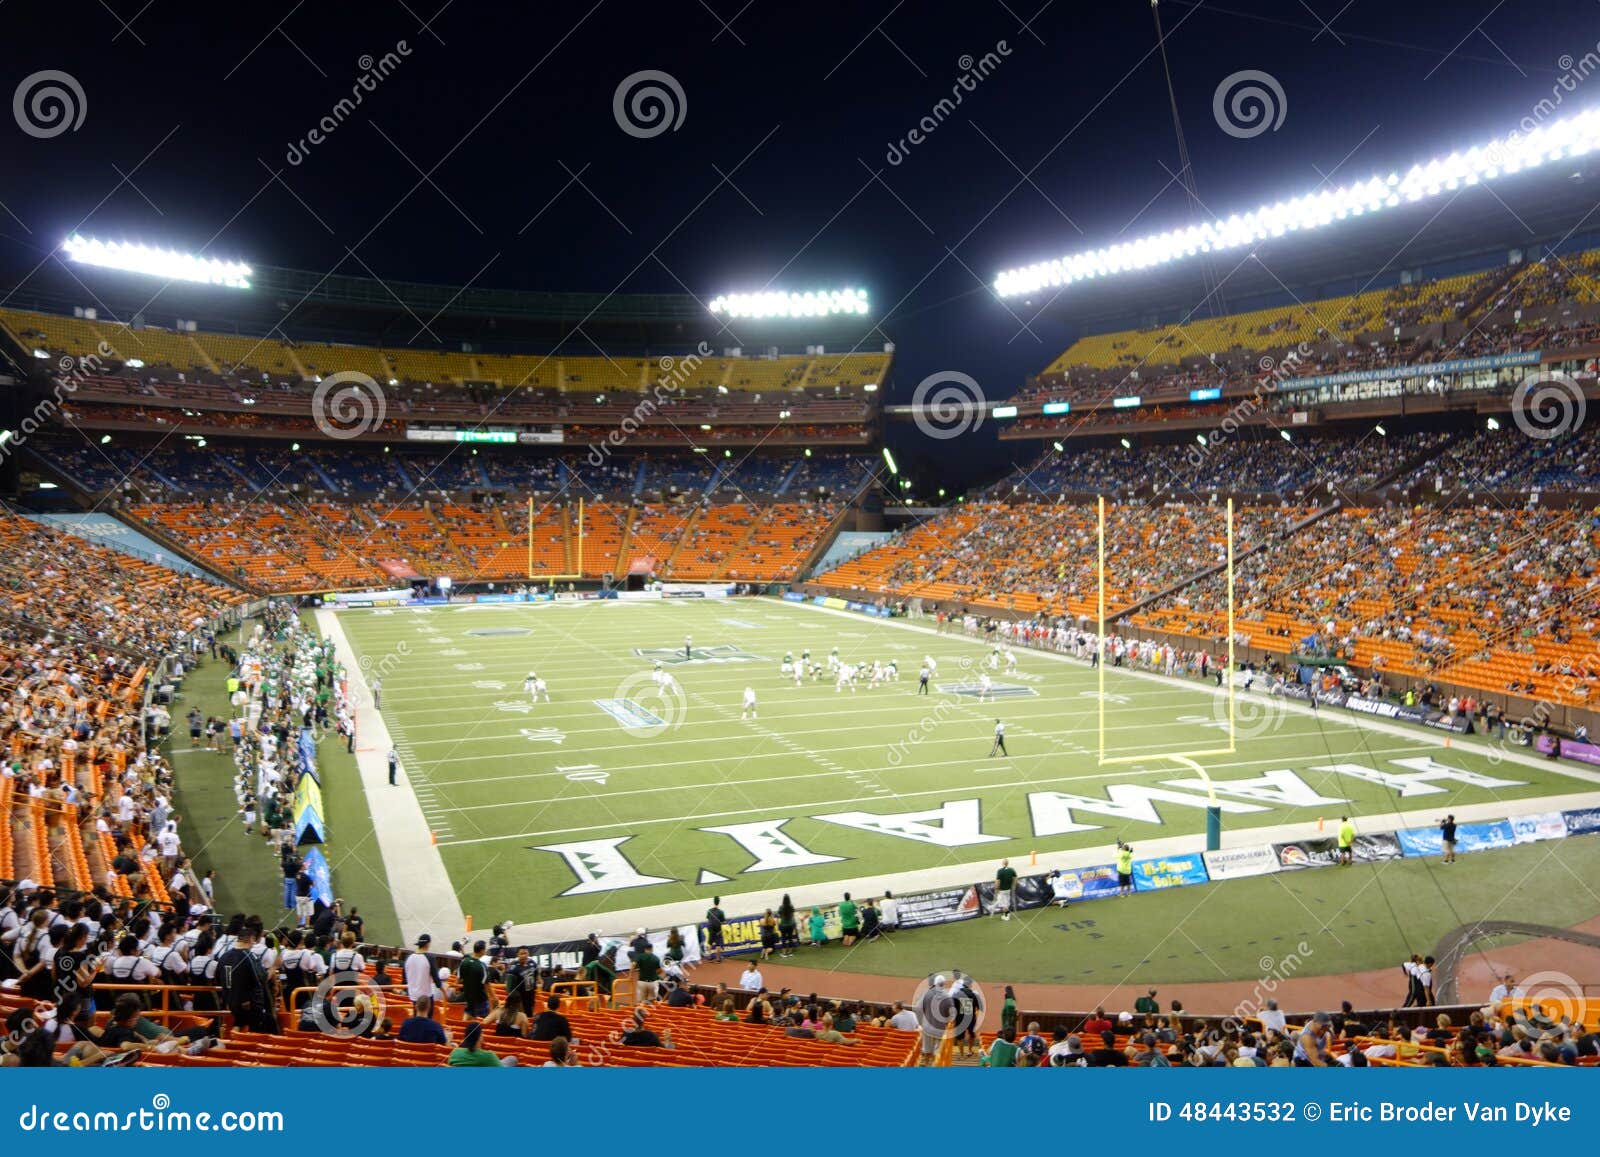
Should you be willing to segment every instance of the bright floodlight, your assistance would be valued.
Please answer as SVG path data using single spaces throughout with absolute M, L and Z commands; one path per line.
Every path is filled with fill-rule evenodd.
M 869 311 L 867 292 L 862 289 L 850 288 L 841 290 L 797 293 L 773 291 L 718 296 L 709 303 L 710 312 L 727 315 L 731 318 L 753 318 L 818 317 L 839 314 L 866 315 Z
M 1392 173 L 1256 208 L 1251 211 L 1094 250 L 1080 252 L 998 274 L 993 285 L 997 295 L 1006 297 L 1161 265 L 1201 253 L 1235 249 L 1289 233 L 1320 228 L 1337 221 L 1437 197 L 1442 193 L 1584 154 L 1600 146 L 1600 111 L 1599 107 L 1522 132 L 1516 131 L 1478 146 L 1412 166 L 1404 176 Z
M 80 263 L 163 278 L 243 289 L 250 288 L 251 267 L 243 263 L 223 261 L 126 242 L 106 242 L 74 234 L 66 239 L 62 248 L 72 260 Z

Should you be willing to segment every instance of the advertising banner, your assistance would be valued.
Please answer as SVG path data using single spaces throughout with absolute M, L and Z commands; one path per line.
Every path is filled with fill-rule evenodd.
M 1510 821 L 1503 820 L 1490 823 L 1460 824 L 1457 828 L 1456 851 L 1465 853 L 1513 846 L 1517 841 Z M 1442 839 L 1438 827 L 1404 829 L 1397 833 L 1404 854 L 1408 857 L 1442 855 Z
M 313 847 L 301 858 L 306 870 L 312 880 L 312 898 L 331 908 L 335 897 L 331 884 L 331 872 L 325 857 L 320 849 Z
M 1396 381 L 1453 374 L 1472 373 L 1518 366 L 1537 365 L 1541 359 L 1541 351 L 1517 351 L 1508 353 L 1439 361 L 1431 363 L 1350 371 L 1290 380 L 1281 385 L 1282 390 L 1295 390 L 1372 381 Z
M 1115 896 L 1117 892 L 1117 873 L 1114 865 L 1107 864 L 1076 869 L 1063 869 L 1047 878 L 1055 896 L 1073 901 Z
M 1169 857 L 1135 860 L 1133 864 L 1133 878 L 1136 891 L 1148 891 L 1204 883 L 1209 879 L 1202 854 L 1197 852 Z
M 1600 832 L 1600 808 L 1586 808 L 1566 811 L 1562 813 L 1568 835 L 1576 835 Z
M 1519 844 L 1563 838 L 1567 835 L 1567 826 L 1562 814 L 1558 812 L 1548 812 L 1512 817 L 1509 821 L 1512 828 L 1515 842 Z
M 939 924 L 976 917 L 982 914 L 982 903 L 976 886 L 967 885 L 957 887 L 907 895 L 898 897 L 899 921 L 901 929 Z
M 1535 746 L 1540 753 L 1547 754 L 1559 744 L 1558 756 L 1592 764 L 1600 764 L 1600 746 L 1587 743 L 1581 743 L 1574 740 L 1558 739 L 1548 735 L 1541 735 L 1537 737 Z
M 1209 879 L 1218 880 L 1248 877 L 1273 873 L 1280 870 L 1280 864 L 1272 846 L 1266 845 L 1204 852 L 1205 865 Z
M 1331 866 L 1338 863 L 1337 839 L 1331 837 L 1275 844 L 1273 849 L 1281 870 L 1293 870 Z M 1400 842 L 1393 833 L 1379 833 L 1371 835 L 1357 835 L 1352 848 L 1352 857 L 1355 862 L 1372 863 L 1400 858 L 1402 851 Z

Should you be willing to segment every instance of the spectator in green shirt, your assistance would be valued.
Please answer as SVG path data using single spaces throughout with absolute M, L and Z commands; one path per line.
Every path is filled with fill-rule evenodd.
M 994 910 L 1002 914 L 1002 919 L 1010 920 L 1014 907 L 1014 887 L 1017 876 L 1016 870 L 1010 866 L 1007 858 L 996 871 L 996 889 Z
M 853 946 L 858 934 L 858 908 L 847 891 L 843 897 L 838 909 L 840 919 L 842 940 L 846 947 Z
M 1009 1026 L 1001 1029 L 1000 1033 L 990 1046 L 984 1057 L 984 1064 L 988 1067 L 1017 1067 L 1018 1048 L 1015 1043 L 1015 1029 Z
M 658 997 L 662 966 L 661 961 L 649 948 L 634 953 L 633 962 L 636 972 L 636 1002 L 640 1004 L 654 1002 Z
M 488 966 L 483 958 L 487 947 L 484 940 L 474 942 L 472 954 L 463 958 L 458 969 L 458 977 L 467 1017 L 481 1020 L 488 1017 L 490 1010 L 490 1003 L 488 987 L 489 973 Z
M 1151 987 L 1146 994 L 1137 998 L 1134 1004 L 1134 1012 L 1141 1015 L 1149 1014 L 1153 1015 L 1159 1013 L 1160 1007 L 1155 998 L 1157 994 L 1157 989 Z
M 499 1067 L 504 1063 L 497 1054 L 481 1047 L 481 1039 L 482 1025 L 480 1021 L 467 1026 L 463 1034 L 461 1045 L 452 1051 L 447 1060 L 447 1067 Z
M 813 947 L 820 947 L 827 941 L 825 923 L 820 907 L 814 906 L 808 919 L 808 929 L 811 942 Z
M 1008 984 L 1004 990 L 1004 996 L 1000 1014 L 1002 1029 L 1010 1029 L 1014 1040 L 1018 1016 L 1017 1004 L 1013 987 Z
M 616 956 L 617 946 L 614 942 L 608 946 L 597 959 L 584 966 L 585 978 L 595 981 L 597 991 L 603 996 L 610 997 L 616 973 Z

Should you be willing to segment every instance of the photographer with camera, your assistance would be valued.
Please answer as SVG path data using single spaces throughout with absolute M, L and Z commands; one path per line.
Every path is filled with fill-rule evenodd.
M 1132 871 L 1133 859 L 1133 848 L 1118 839 L 1116 843 L 1117 855 L 1116 863 L 1118 879 L 1118 896 L 1124 896 L 1132 894 L 1134 890 Z

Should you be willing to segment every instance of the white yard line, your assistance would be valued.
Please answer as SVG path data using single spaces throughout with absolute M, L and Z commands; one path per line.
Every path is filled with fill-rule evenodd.
M 370 706 L 372 698 L 357 658 L 334 612 L 322 610 L 314 612 L 319 630 L 334 643 L 336 657 L 345 669 L 356 708 L 357 748 L 355 758 L 402 933 L 402 943 L 411 944 L 422 931 L 447 944 L 465 929 L 465 915 L 429 829 L 429 822 L 406 776 L 398 787 L 388 784 L 387 755 L 393 742 L 380 712 Z
M 931 768 L 957 766 L 980 771 L 995 771 L 1010 768 L 999 760 L 966 760 L 908 765 L 889 769 L 858 771 L 843 770 L 739 780 L 613 791 L 597 790 L 592 798 L 568 796 L 519 800 L 498 800 L 492 803 L 436 809 L 443 814 L 543 805 L 580 804 L 596 799 L 610 800 L 622 797 L 689 791 L 708 792 L 720 789 L 822 778 L 858 779 L 865 775 L 884 776 L 900 771 L 925 772 Z M 987 779 L 980 785 L 982 789 L 1026 787 L 1107 779 L 1123 780 L 1166 775 L 1181 780 L 1192 778 L 1189 771 L 1177 765 L 1153 769 L 1123 766 L 1111 771 L 1004 782 Z M 648 824 L 678 822 L 688 823 L 715 816 L 747 813 L 741 812 L 696 814 L 666 819 L 625 820 L 595 828 L 567 828 L 457 841 L 451 843 L 476 843 L 519 838 L 535 838 L 577 831 L 629 828 Z M 841 800 L 824 800 L 779 804 L 746 811 L 790 815 L 802 813 L 818 807 L 836 806 Z M 894 792 L 887 788 L 874 788 L 876 792 L 904 798 L 932 795 L 952 795 L 975 789 L 971 782 L 918 792 Z M 1216 769 L 1285 762 L 1279 757 L 1211 765 Z M 1414 750 L 1408 747 L 1373 749 L 1370 754 L 1390 754 Z M 541 778 L 565 773 L 538 773 L 517 778 Z M 993 763 L 992 768 L 973 768 L 974 763 Z

